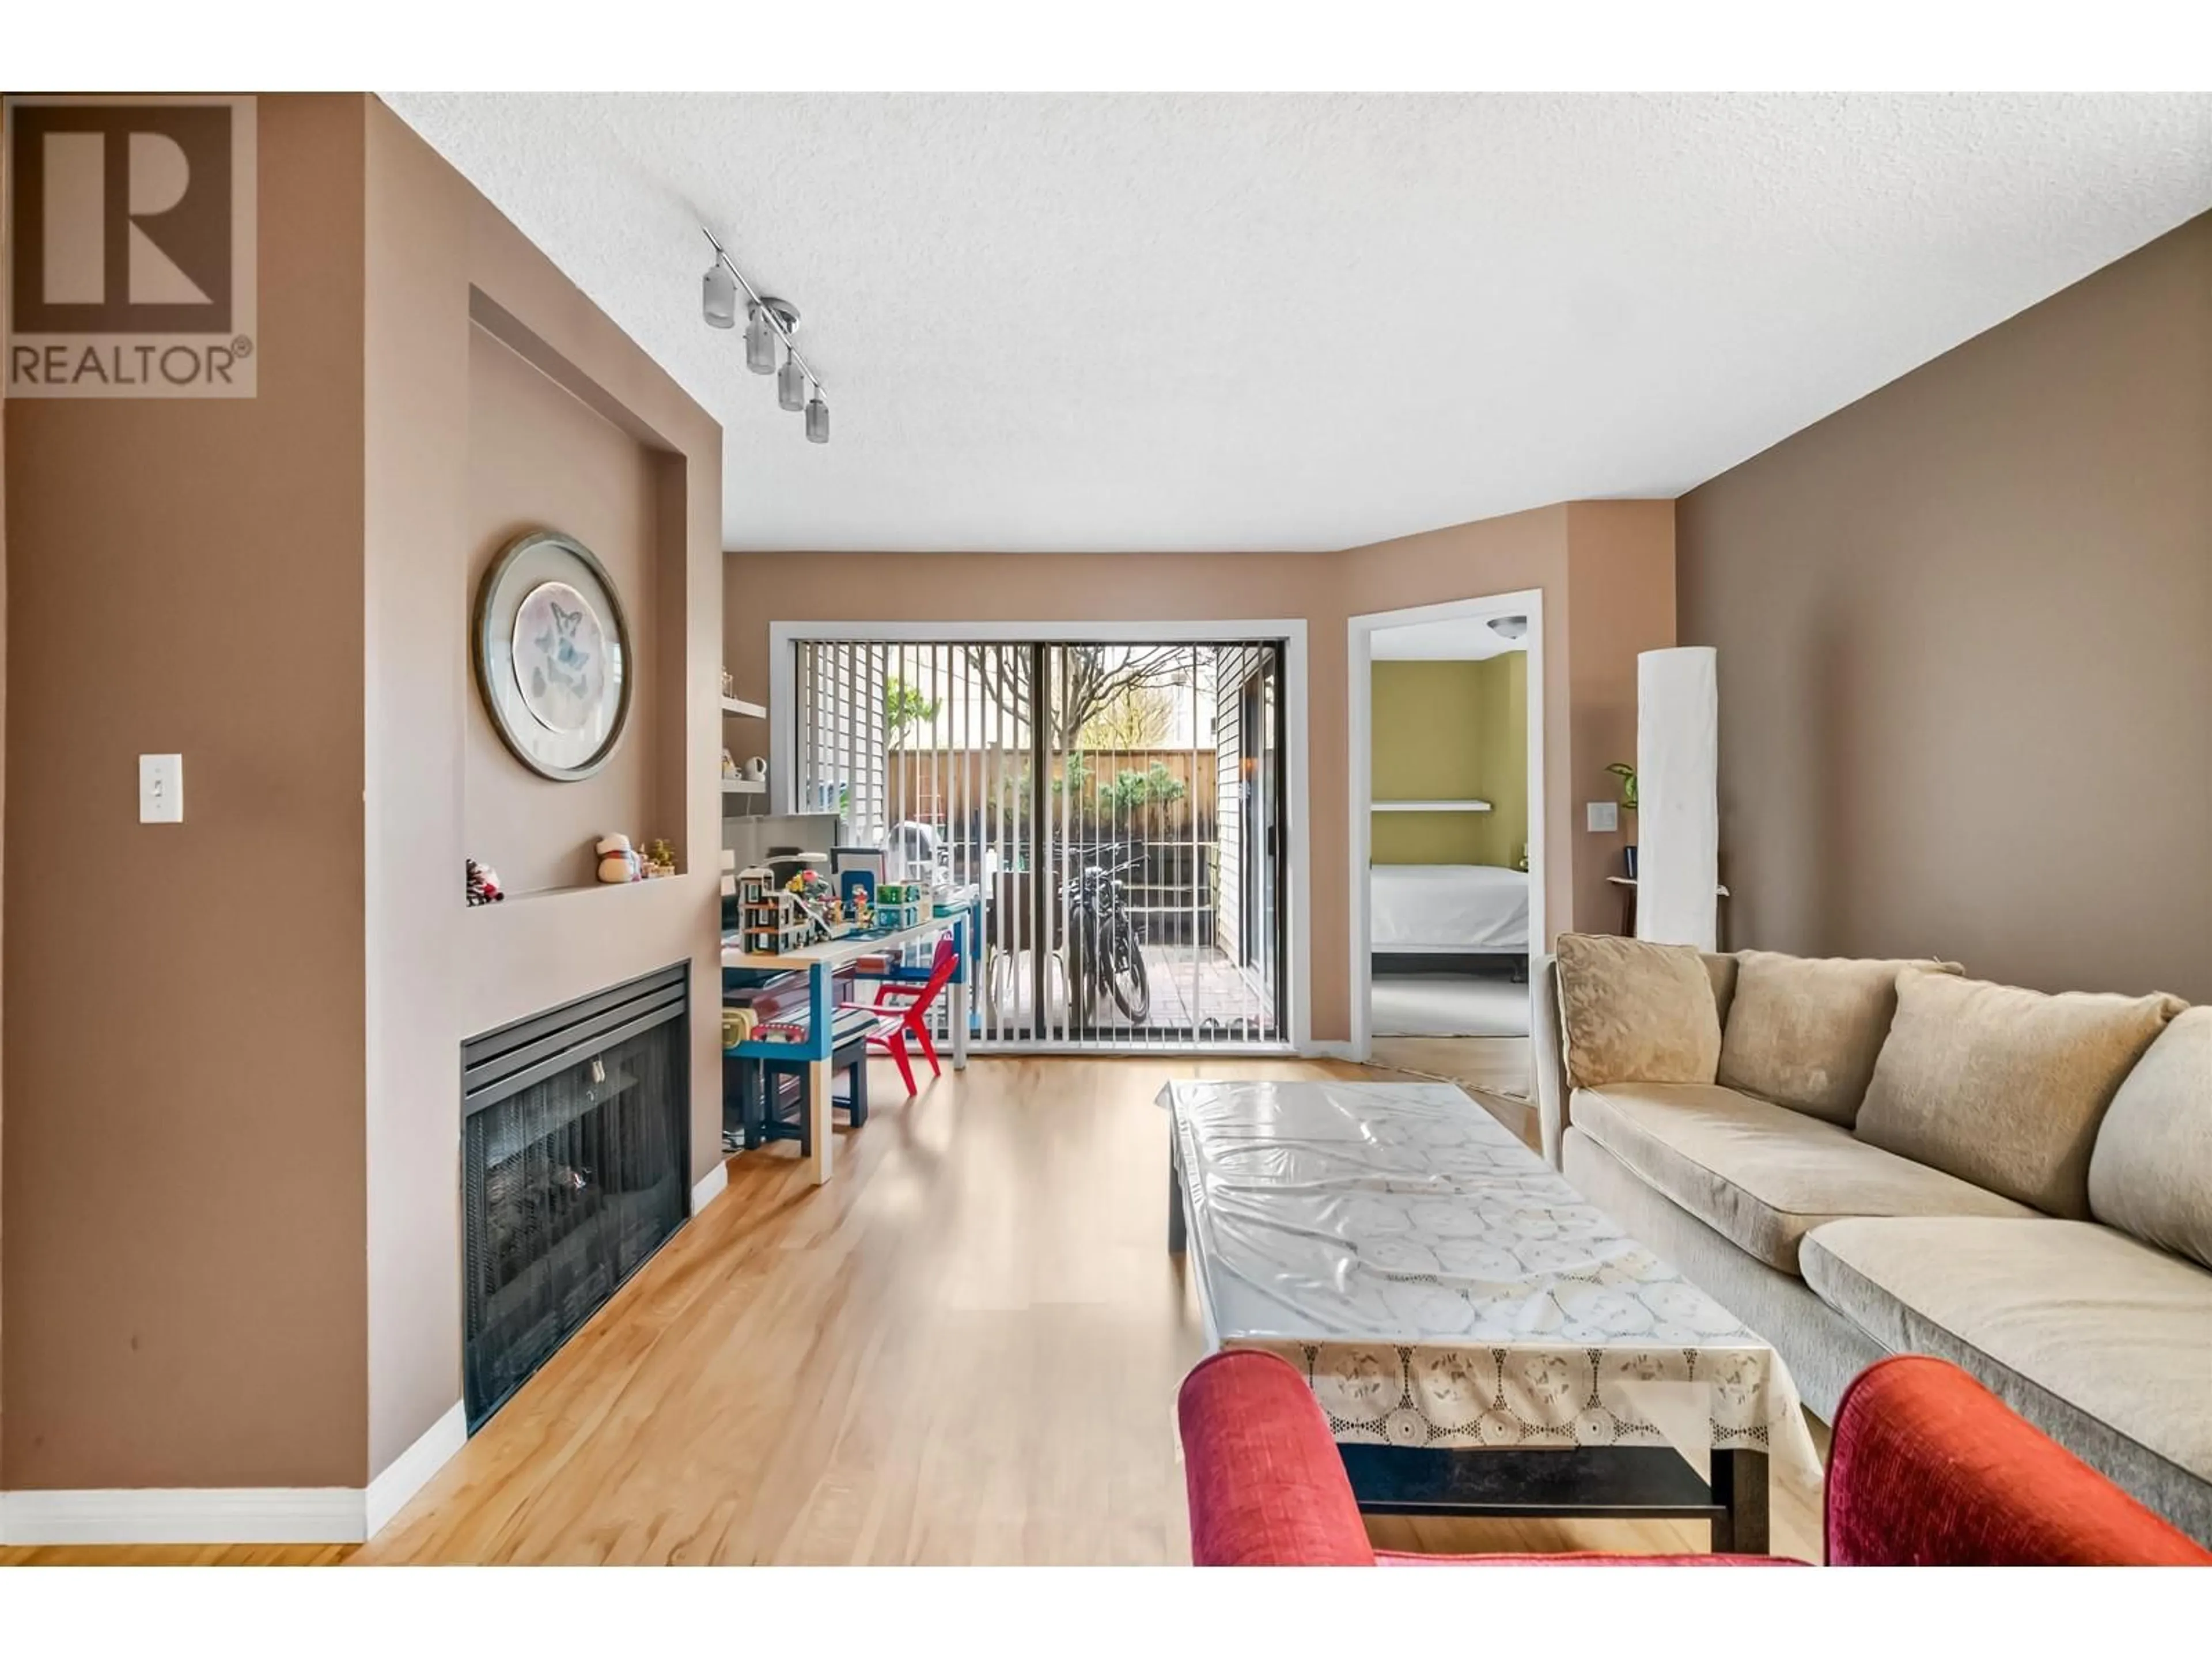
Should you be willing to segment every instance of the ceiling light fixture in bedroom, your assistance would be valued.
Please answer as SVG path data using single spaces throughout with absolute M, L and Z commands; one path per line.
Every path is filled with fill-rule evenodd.
M 746 298 L 745 358 L 747 368 L 754 373 L 777 376 L 779 405 L 785 410 L 805 413 L 805 434 L 810 441 L 824 444 L 830 440 L 825 386 L 794 343 L 800 316 L 796 307 L 779 298 L 762 295 L 734 262 L 720 241 L 702 225 L 702 229 L 714 251 L 714 260 L 702 283 L 702 315 L 708 325 L 726 330 L 736 326 L 738 289 Z M 779 342 L 785 349 L 781 370 L 775 356 Z
M 1528 620 L 1526 616 L 1516 615 L 1489 618 L 1487 624 L 1492 630 L 1508 641 L 1517 641 L 1524 637 L 1528 631 Z

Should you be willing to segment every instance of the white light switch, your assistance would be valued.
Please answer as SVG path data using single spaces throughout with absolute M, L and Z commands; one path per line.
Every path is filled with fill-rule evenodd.
M 1619 829 L 1619 808 L 1617 803 L 1611 801 L 1599 801 L 1586 803 L 1587 830 L 1592 833 L 1616 833 Z
M 139 756 L 140 823 L 180 823 L 183 818 L 181 756 L 177 754 L 147 754 Z

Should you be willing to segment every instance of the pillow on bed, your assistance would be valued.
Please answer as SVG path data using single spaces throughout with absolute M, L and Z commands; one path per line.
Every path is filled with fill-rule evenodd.
M 1721 1049 L 1721 1031 L 1712 977 L 1700 952 L 1692 946 L 1663 945 L 1620 937 L 1563 933 L 1557 941 L 1557 962 L 1565 1067 L 1571 1087 L 1591 1087 L 1615 1082 L 1713 1084 Z

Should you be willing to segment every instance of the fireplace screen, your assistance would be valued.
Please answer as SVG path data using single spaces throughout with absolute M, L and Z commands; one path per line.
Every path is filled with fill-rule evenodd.
M 687 1211 L 687 968 L 681 964 L 469 1041 L 464 1045 L 465 1395 L 471 1431 L 482 1425 L 679 1226 Z

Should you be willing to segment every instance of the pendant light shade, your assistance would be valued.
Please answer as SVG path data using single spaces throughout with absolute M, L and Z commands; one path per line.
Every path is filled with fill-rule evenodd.
M 825 445 L 830 440 L 830 421 L 828 407 L 817 387 L 805 407 L 805 436 L 810 442 Z
M 746 366 L 753 374 L 775 374 L 777 334 L 764 307 L 757 304 L 751 307 L 745 335 Z
M 702 309 L 705 320 L 710 325 L 722 330 L 735 327 L 737 312 L 737 284 L 734 277 L 718 259 L 703 278 Z
M 781 408 L 787 411 L 798 412 L 806 405 L 806 376 L 787 349 L 778 377 L 778 397 Z

